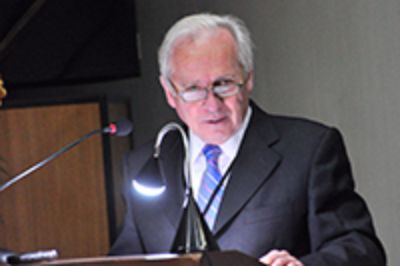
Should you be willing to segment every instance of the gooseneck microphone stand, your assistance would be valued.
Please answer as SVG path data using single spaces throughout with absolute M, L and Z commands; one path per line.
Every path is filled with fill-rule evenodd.
M 92 136 L 98 134 L 108 134 L 118 136 L 125 136 L 129 134 L 132 130 L 132 123 L 128 120 L 124 119 L 115 123 L 111 123 L 107 126 L 103 128 L 94 130 L 84 135 L 78 139 L 68 144 L 46 158 L 42 160 L 23 171 L 19 174 L 0 186 L 0 193 L 17 182 L 21 180 L 33 172 L 37 170 L 56 158 Z

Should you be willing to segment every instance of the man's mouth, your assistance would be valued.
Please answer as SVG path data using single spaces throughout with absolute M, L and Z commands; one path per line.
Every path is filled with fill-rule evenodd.
M 226 117 L 221 117 L 219 118 L 208 119 L 204 121 L 208 124 L 214 125 L 224 122 L 225 118 Z

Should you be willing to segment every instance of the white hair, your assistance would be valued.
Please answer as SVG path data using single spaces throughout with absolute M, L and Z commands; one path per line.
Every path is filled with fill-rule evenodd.
M 177 41 L 184 38 L 191 37 L 195 38 L 200 31 L 207 30 L 213 30 L 219 28 L 224 28 L 230 31 L 236 43 L 238 60 L 245 73 L 249 73 L 253 68 L 253 45 L 251 40 L 249 31 L 241 20 L 231 15 L 218 15 L 206 13 L 199 13 L 201 14 L 196 14 L 185 17 L 174 24 L 166 34 L 158 52 L 158 58 L 160 74 L 165 77 L 170 77 L 171 71 L 170 58 Z

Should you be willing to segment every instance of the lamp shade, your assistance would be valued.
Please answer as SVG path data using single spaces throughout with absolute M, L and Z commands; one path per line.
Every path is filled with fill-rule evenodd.
M 152 156 L 146 163 L 137 176 L 133 179 L 132 184 L 135 190 L 143 195 L 148 196 L 157 196 L 162 194 L 166 190 L 166 185 L 164 181 L 160 172 L 160 168 L 159 166 L 158 159 Z

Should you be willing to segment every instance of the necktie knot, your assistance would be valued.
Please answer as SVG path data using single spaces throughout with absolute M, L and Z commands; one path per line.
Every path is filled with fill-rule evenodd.
M 220 147 L 217 145 L 207 144 L 203 149 L 203 153 L 205 156 L 207 160 L 207 161 L 211 161 L 216 162 L 221 153 L 222 152 Z

